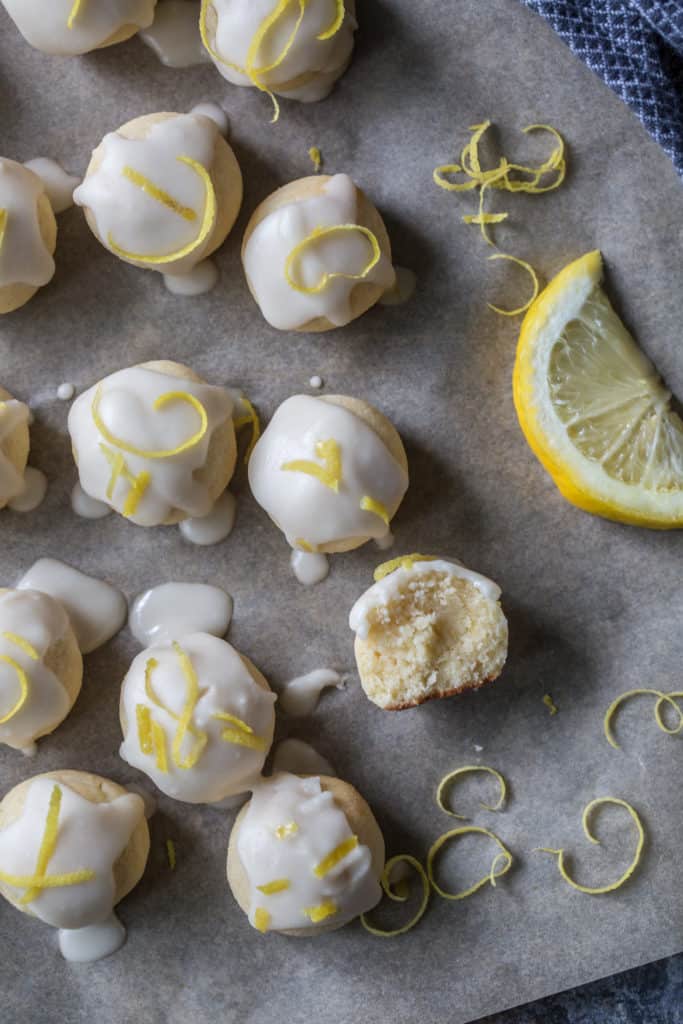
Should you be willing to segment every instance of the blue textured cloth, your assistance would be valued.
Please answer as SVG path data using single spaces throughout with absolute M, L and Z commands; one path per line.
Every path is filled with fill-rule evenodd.
M 655 139 L 670 156 L 678 172 L 683 176 L 683 0 L 523 0 L 526 5 L 545 17 L 573 51 L 591 68 L 632 108 Z

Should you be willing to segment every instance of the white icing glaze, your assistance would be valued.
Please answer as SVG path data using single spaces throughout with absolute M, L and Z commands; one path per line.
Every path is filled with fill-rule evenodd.
M 57 398 L 61 401 L 71 401 L 75 395 L 76 390 L 75 385 L 69 382 L 64 382 L 57 387 Z
M 91 963 L 102 959 L 114 953 L 126 942 L 126 930 L 116 915 L 112 913 L 106 920 L 77 929 L 59 929 L 59 946 L 62 956 L 68 961 L 78 963 Z
M 389 531 L 384 537 L 376 538 L 374 542 L 377 548 L 382 551 L 390 549 L 395 544 L 395 536 Z
M 417 283 L 417 277 L 413 270 L 400 266 L 394 266 L 396 280 L 393 287 L 385 292 L 383 296 L 379 299 L 379 304 L 385 306 L 392 306 L 401 305 L 409 301 L 415 291 Z
M 278 409 L 253 451 L 249 464 L 249 482 L 255 498 L 284 533 L 292 547 L 303 547 L 301 540 L 314 548 L 352 538 L 374 538 L 386 536 L 389 527 L 379 515 L 361 508 L 363 497 L 369 497 L 383 505 L 391 519 L 397 510 L 408 485 L 408 476 L 376 433 L 351 411 L 318 397 L 298 395 L 286 400 Z M 321 463 L 316 452 L 316 444 L 333 439 L 339 447 L 341 460 L 341 480 L 337 493 L 309 473 L 281 469 L 284 464 L 302 460 Z
M 140 37 L 154 52 L 164 65 L 174 68 L 185 68 L 209 62 L 210 59 L 202 44 L 198 27 L 198 8 L 196 3 L 190 3 L 185 0 L 164 0 L 157 5 L 153 24 L 139 33 Z
M 185 635 L 179 647 L 157 646 L 144 651 L 135 658 L 123 682 L 121 700 L 122 713 L 127 724 L 119 756 L 149 776 L 161 791 L 176 799 L 192 803 L 211 803 L 250 788 L 260 773 L 272 740 L 275 695 L 256 683 L 236 650 L 224 641 L 205 633 Z M 155 752 L 143 753 L 139 727 L 139 705 L 147 708 L 153 722 L 163 729 L 167 764 L 166 772 L 159 766 Z M 190 720 L 192 730 L 181 734 L 179 719 L 191 698 L 191 688 L 183 667 L 181 652 L 185 653 L 195 674 L 200 696 L 194 705 Z M 253 731 L 249 733 L 236 723 L 214 716 L 230 714 Z M 259 742 L 259 750 L 239 742 L 245 734 Z M 146 671 L 154 694 L 163 703 L 164 709 L 152 699 L 146 689 Z M 174 736 L 180 737 L 178 751 L 173 750 Z M 188 767 L 179 766 L 192 761 L 198 751 L 200 757 Z
M 208 546 L 221 542 L 229 536 L 233 529 L 236 513 L 236 499 L 229 491 L 225 491 L 216 501 L 207 516 L 195 518 L 189 518 L 180 522 L 179 529 L 184 539 L 199 546 Z
M 305 294 L 291 287 L 284 272 L 289 254 L 317 228 L 357 223 L 357 189 L 348 174 L 337 174 L 326 183 L 321 194 L 283 205 L 266 215 L 253 231 L 243 253 L 244 269 L 263 316 L 274 327 L 284 330 L 296 329 L 319 317 L 324 317 L 336 326 L 346 325 L 353 319 L 350 302 L 351 294 L 358 281 L 342 277 L 333 278 L 319 293 Z M 297 280 L 307 288 L 315 287 L 326 273 L 360 274 L 368 264 L 371 244 L 361 232 L 337 232 L 306 247 L 297 260 Z M 391 262 L 382 254 L 378 262 L 363 279 L 387 289 L 392 287 L 395 277 Z
M 73 206 L 73 192 L 81 181 L 80 177 L 69 175 L 59 163 L 49 158 L 40 157 L 25 162 L 24 166 L 37 174 L 42 181 L 50 203 L 55 214 L 61 213 Z
M 38 213 L 38 202 L 45 193 L 43 182 L 34 172 L 11 160 L 0 158 L 0 208 L 4 229 L 0 234 L 0 287 L 17 284 L 39 287 L 48 283 L 54 275 L 55 263 L 41 235 Z
M 279 694 L 279 707 L 291 716 L 302 716 L 310 714 L 315 710 L 323 690 L 328 687 L 342 688 L 342 678 L 338 672 L 328 668 L 319 668 L 299 677 L 294 678 L 287 683 Z
M 305 586 L 315 585 L 323 581 L 329 573 L 329 561 L 327 555 L 319 553 L 293 550 L 290 557 L 290 563 L 296 579 Z
M 144 803 L 137 795 L 125 794 L 109 802 L 92 803 L 61 782 L 39 776 L 30 783 L 21 816 L 0 832 L 0 871 L 8 875 L 24 877 L 33 876 L 46 825 L 52 793 L 56 787 L 62 792 L 56 845 L 46 868 L 46 878 L 82 871 L 94 872 L 94 876 L 77 884 L 39 888 L 36 897 L 28 905 L 30 911 L 44 922 L 61 929 L 80 929 L 106 920 L 111 915 L 115 897 L 113 866 L 127 846 L 135 829 L 144 816 Z M 28 887 L 8 886 L 19 900 L 28 892 Z
M 290 774 L 279 774 L 256 787 L 245 815 L 240 824 L 236 848 L 250 885 L 249 921 L 255 926 L 257 909 L 265 910 L 270 917 L 268 928 L 278 930 L 311 927 L 312 922 L 304 909 L 320 906 L 328 901 L 338 909 L 321 923 L 338 925 L 345 923 L 374 906 L 380 900 L 381 890 L 372 865 L 370 849 L 359 843 L 319 878 L 314 869 L 343 843 L 354 838 L 346 816 L 336 803 L 331 792 L 322 790 L 320 779 L 315 777 L 302 779 Z M 289 888 L 267 896 L 257 888 L 277 880 L 288 880 Z M 276 829 L 294 822 L 298 828 L 293 834 L 281 839 L 276 835 Z
M 16 430 L 24 425 L 28 426 L 30 412 L 27 405 L 14 399 L 0 400 L 0 507 L 4 506 L 8 501 L 20 495 L 24 488 L 24 476 L 16 468 L 6 454 L 9 441 Z
M 132 367 L 112 374 L 79 396 L 70 408 L 68 426 L 75 452 L 81 485 L 86 493 L 100 501 L 104 501 L 139 525 L 150 526 L 161 524 L 177 511 L 196 517 L 208 515 L 214 505 L 209 490 L 195 475 L 206 463 L 209 444 L 214 430 L 232 418 L 232 400 L 226 389 L 196 382 L 141 367 Z M 155 412 L 152 405 L 162 394 L 185 392 L 202 406 L 207 418 L 207 430 L 203 437 L 184 451 L 164 457 L 149 458 L 145 453 L 172 451 L 185 444 L 199 433 L 200 412 L 189 400 L 174 399 Z M 111 436 L 143 453 L 135 454 L 123 449 L 102 435 L 92 416 L 99 393 L 99 415 Z M 126 503 L 133 491 L 132 478 L 139 479 L 141 473 L 149 473 L 149 483 L 132 511 Z M 121 455 L 127 468 L 117 478 L 114 460 Z
M 225 138 L 229 137 L 230 126 L 228 116 L 224 108 L 217 103 L 212 101 L 205 101 L 197 104 L 190 110 L 190 114 L 200 114 L 208 117 L 215 122 L 220 134 Z
M 232 618 L 233 604 L 232 598 L 220 588 L 206 584 L 194 583 L 167 582 L 146 591 L 138 596 L 132 606 L 129 616 L 129 627 L 135 639 L 144 646 L 167 645 L 189 633 L 209 633 L 217 637 L 225 636 Z
M 7 502 L 7 507 L 16 512 L 24 513 L 33 511 L 41 504 L 45 497 L 47 490 L 47 478 L 43 472 L 31 466 L 26 466 L 24 473 L 22 490 Z
M 330 39 L 322 40 L 316 38 L 328 30 L 336 18 L 336 0 L 308 0 L 301 23 L 286 56 L 278 66 L 260 75 L 259 80 L 275 93 L 305 102 L 314 102 L 328 95 L 334 83 L 346 68 L 353 49 L 353 35 L 358 23 L 348 9 L 352 5 L 346 0 L 347 13 L 343 25 Z M 244 71 L 252 41 L 261 25 L 276 9 L 277 0 L 210 0 L 209 7 L 214 9 L 217 20 L 215 38 L 212 42 L 214 64 L 224 78 L 236 85 L 249 86 L 255 84 Z M 294 32 L 300 12 L 300 4 L 293 3 L 288 5 L 262 42 L 255 60 L 255 70 L 268 67 L 277 61 Z
M 106 503 L 90 497 L 83 489 L 78 480 L 72 489 L 70 499 L 72 509 L 75 514 L 83 518 L 95 520 L 106 517 L 112 513 L 111 507 Z
M 456 561 L 440 560 L 416 562 L 409 568 L 402 566 L 371 586 L 355 603 L 349 615 L 349 627 L 361 638 L 366 638 L 372 625 L 373 613 L 397 599 L 400 593 L 416 585 L 420 575 L 435 573 L 447 574 L 470 582 L 490 601 L 498 601 L 501 595 L 501 588 L 490 579 L 466 568 Z
M 110 240 L 129 253 L 152 257 L 169 256 L 198 239 L 207 198 L 205 183 L 195 169 L 179 158 L 191 158 L 208 171 L 212 164 L 218 131 L 215 121 L 203 115 L 179 114 L 152 124 L 144 138 L 128 139 L 117 132 L 107 134 L 101 142 L 101 161 L 97 169 L 87 174 L 82 184 L 74 193 L 74 203 L 88 209 L 95 220 L 98 235 L 103 244 L 113 252 Z M 184 257 L 149 266 L 153 269 L 176 276 L 187 273 L 203 259 L 211 237 L 211 232 L 205 242 Z M 160 201 L 124 173 L 126 168 L 143 177 L 184 209 L 183 216 L 166 202 Z
M 11 716 L 8 720 L 0 724 L 0 742 L 19 750 L 29 749 L 35 739 L 61 722 L 70 709 L 71 701 L 63 683 L 45 663 L 45 654 L 66 636 L 69 628 L 69 619 L 61 604 L 44 594 L 31 591 L 10 590 L 0 593 L 0 719 Z M 27 679 L 26 700 L 13 715 L 11 710 L 17 707 L 22 691 L 19 669 L 25 674 Z M 21 646 L 20 640 L 29 646 Z
M 175 275 L 163 274 L 164 285 L 170 293 L 180 296 L 193 297 L 207 293 L 214 287 L 218 280 L 218 270 L 214 261 L 208 258 L 203 260 L 186 273 Z
M 68 615 L 82 653 L 89 653 L 106 643 L 122 626 L 127 616 L 127 603 L 122 593 L 115 587 L 99 579 L 89 576 L 55 558 L 41 558 L 30 568 L 16 586 L 21 590 L 35 590 L 50 595 L 62 604 Z
M 306 742 L 296 738 L 290 738 L 282 741 L 275 747 L 272 766 L 273 773 L 284 772 L 290 772 L 294 774 L 335 776 L 336 772 L 331 763 L 312 746 Z
M 3 5 L 26 40 L 34 47 L 47 53 L 64 56 L 73 56 L 88 52 L 101 46 L 126 26 L 147 27 L 152 22 L 156 0 L 82 0 L 76 14 L 74 0 L 2 0 Z M 73 11 L 75 15 L 70 28 L 68 24 Z

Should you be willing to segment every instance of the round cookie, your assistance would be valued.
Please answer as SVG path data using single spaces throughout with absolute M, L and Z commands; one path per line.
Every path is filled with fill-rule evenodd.
M 68 423 L 74 458 L 83 490 L 95 499 L 105 502 L 139 526 L 174 525 L 186 518 L 207 515 L 232 478 L 237 459 L 237 445 L 232 416 L 233 400 L 226 388 L 209 385 L 188 366 L 168 360 L 157 360 L 140 364 L 110 375 L 78 397 L 70 409 Z M 102 435 L 93 418 L 93 409 L 107 392 L 104 384 L 115 390 L 118 398 L 109 414 L 126 424 L 130 417 L 129 399 L 133 397 L 139 427 L 149 432 L 151 424 L 142 417 L 142 403 L 153 405 L 160 395 L 178 393 L 178 382 L 184 383 L 182 393 L 191 397 L 175 403 L 176 409 L 193 404 L 191 424 L 187 418 L 191 410 L 185 409 L 186 433 L 195 429 L 199 403 L 207 419 L 206 432 L 198 442 L 180 453 L 163 458 L 149 458 L 144 455 L 160 442 L 148 437 L 150 448 L 138 448 L 142 455 L 120 448 Z M 164 465 L 170 467 L 168 474 L 159 482 L 160 490 L 155 491 L 155 479 Z M 158 416 L 172 416 L 173 404 L 163 406 Z M 131 510 L 131 495 L 136 496 L 136 487 L 143 492 Z M 123 458 L 126 468 L 116 474 L 118 457 Z M 176 441 L 186 443 L 176 430 Z
M 22 164 L 0 157 L 0 315 L 12 312 L 26 304 L 40 288 L 50 281 L 55 271 L 53 256 L 56 248 L 57 223 L 42 180 L 32 171 Z
M 0 743 L 30 753 L 36 740 L 53 732 L 69 713 L 80 693 L 83 671 L 81 653 L 67 614 L 62 605 L 49 595 L 31 590 L 4 590 L 0 591 Z
M 339 553 L 357 548 L 372 538 L 381 539 L 389 534 L 389 525 L 399 506 L 408 487 L 408 462 L 401 438 L 392 423 L 369 403 L 351 396 L 293 396 L 280 406 L 255 447 L 249 463 L 249 482 L 255 498 L 285 535 L 293 549 L 323 553 Z M 337 445 L 338 473 L 337 490 L 314 475 L 316 464 L 325 463 L 325 445 L 333 441 Z M 375 510 L 362 506 L 366 498 L 376 502 Z M 332 463 L 336 454 L 326 452 Z
M 92 3 L 87 0 L 0 0 L 28 44 L 43 52 L 59 56 L 75 56 L 122 42 L 152 24 L 157 0 L 111 0 L 107 3 Z
M 29 407 L 15 399 L 4 388 L 0 387 L 0 509 L 4 508 L 11 499 L 20 493 L 24 485 L 24 475 L 30 447 L 29 424 Z
M 507 656 L 508 624 L 500 604 L 500 588 L 490 580 L 463 567 L 460 563 L 416 554 L 392 560 L 375 570 L 375 584 L 354 604 L 348 623 L 355 634 L 355 656 L 362 686 L 369 699 L 383 709 L 395 711 L 413 707 L 432 699 L 451 696 L 480 687 L 500 676 Z
M 273 930 L 300 938 L 338 929 L 377 904 L 382 896 L 379 881 L 385 864 L 384 838 L 369 806 L 354 787 L 340 779 L 324 776 L 297 776 L 281 773 L 264 780 L 255 790 L 250 801 L 239 812 L 230 835 L 227 862 L 227 877 L 233 896 L 254 927 L 263 932 Z
M 174 276 L 183 276 L 222 245 L 237 219 L 243 196 L 242 174 L 235 155 L 213 120 L 201 113 L 184 114 L 161 112 L 142 116 L 128 122 L 106 136 L 93 152 L 83 183 L 74 191 L 74 202 L 82 207 L 91 230 L 105 248 L 132 265 Z M 215 212 L 211 227 L 204 224 L 209 200 L 203 173 L 209 176 L 215 199 Z M 200 245 L 194 245 L 207 228 L 207 233 Z M 203 199 L 203 212 L 198 208 Z
M 124 737 L 119 754 L 128 763 L 147 774 L 160 790 L 176 799 L 191 803 L 213 803 L 249 790 L 261 772 L 272 741 L 275 724 L 275 695 L 258 669 L 227 642 L 207 633 L 196 633 L 181 637 L 174 644 L 150 647 L 135 658 L 122 684 L 119 716 Z
M 315 175 L 296 180 L 282 187 L 261 202 L 247 224 L 242 245 L 242 260 L 249 288 L 266 320 L 277 329 L 305 332 L 323 332 L 349 323 L 371 308 L 395 282 L 390 240 L 381 215 L 359 187 L 345 173 L 333 176 Z M 295 283 L 318 289 L 325 275 L 349 275 L 331 277 L 323 289 L 313 294 L 301 294 L 287 280 L 287 265 L 292 253 L 319 229 L 339 229 L 345 229 L 310 242 L 290 266 Z M 373 257 L 373 244 L 377 245 L 377 262 L 362 278 L 358 279 Z M 350 226 L 361 227 L 362 231 L 345 230 Z

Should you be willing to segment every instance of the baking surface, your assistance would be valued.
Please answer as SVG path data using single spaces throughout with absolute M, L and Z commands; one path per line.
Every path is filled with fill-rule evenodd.
M 58 384 L 70 380 L 81 390 L 121 366 L 156 358 L 181 359 L 210 380 L 243 387 L 265 417 L 320 373 L 327 391 L 366 397 L 391 417 L 406 440 L 412 485 L 395 522 L 396 553 L 418 550 L 450 553 L 500 582 L 511 631 L 510 659 L 501 680 L 476 694 L 391 715 L 367 702 L 353 673 L 345 691 L 328 690 L 311 719 L 279 719 L 279 735 L 307 738 L 366 796 L 386 834 L 388 850 L 424 856 L 432 841 L 455 823 L 436 809 L 432 792 L 447 769 L 478 762 L 495 766 L 508 777 L 512 794 L 505 814 L 476 813 L 474 823 L 496 830 L 515 855 L 515 868 L 496 886 L 454 905 L 435 897 L 419 928 L 399 939 L 383 942 L 355 925 L 311 941 L 261 935 L 250 928 L 225 885 L 224 861 L 232 813 L 159 799 L 148 872 L 119 910 L 130 936 L 122 952 L 91 967 L 64 963 L 51 929 L 0 904 L 2 1016 L 9 1021 L 174 1024 L 184 1021 L 299 1022 L 462 1022 L 683 949 L 681 740 L 656 731 L 647 701 L 623 712 L 618 725 L 623 750 L 614 752 L 602 738 L 602 715 L 613 697 L 632 686 L 681 687 L 681 536 L 631 528 L 588 516 L 564 502 L 525 444 L 513 410 L 510 381 L 518 323 L 488 312 L 485 301 L 519 303 L 519 279 L 511 267 L 486 265 L 487 247 L 459 218 L 475 200 L 443 193 L 430 182 L 433 166 L 456 158 L 470 125 L 488 117 L 501 127 L 505 151 L 514 158 L 545 159 L 547 141 L 518 135 L 525 124 L 541 121 L 557 125 L 569 142 L 570 173 L 565 188 L 541 197 L 505 196 L 499 206 L 512 214 L 497 236 L 503 248 L 532 262 L 548 277 L 589 248 L 604 250 L 613 300 L 676 394 L 683 395 L 681 234 L 683 193 L 672 166 L 625 107 L 567 51 L 546 25 L 514 0 L 362 3 L 355 61 L 329 101 L 311 107 L 284 102 L 281 123 L 270 127 L 268 98 L 225 84 L 212 67 L 169 71 L 139 41 L 63 62 L 29 50 L 0 10 L 0 132 L 3 155 L 21 160 L 47 154 L 80 174 L 103 133 L 138 115 L 217 99 L 226 106 L 247 189 L 239 225 L 219 254 L 220 284 L 209 296 L 184 300 L 166 292 L 159 276 L 122 264 L 96 243 L 77 208 L 60 216 L 56 278 L 27 307 L 0 321 L 0 383 L 35 408 L 31 462 L 46 471 L 51 484 L 43 507 L 29 515 L 2 513 L 2 584 L 11 586 L 39 555 L 53 555 L 120 585 L 130 600 L 151 585 L 171 579 L 218 583 L 236 599 L 229 640 L 253 659 L 275 686 L 322 664 L 353 671 L 352 637 L 345 615 L 383 557 L 372 545 L 334 559 L 327 582 L 306 590 L 291 575 L 285 541 L 249 496 L 243 468 L 234 484 L 239 514 L 232 537 L 213 549 L 192 548 L 174 528 L 143 531 L 114 516 L 96 522 L 75 519 L 68 500 L 75 476 L 66 433 L 68 404 L 55 399 Z M 408 306 L 375 310 L 345 329 L 319 336 L 283 335 L 265 325 L 245 286 L 239 262 L 240 233 L 255 205 L 279 184 L 311 172 L 307 149 L 316 144 L 329 171 L 348 171 L 384 212 L 398 262 L 418 271 L 418 290 Z M 84 689 L 72 713 L 31 762 L 5 747 L 0 752 L 1 792 L 34 773 L 62 767 L 92 770 L 125 783 L 145 780 L 119 759 L 118 689 L 137 646 L 127 630 L 86 660 Z M 563 845 L 577 853 L 576 870 L 593 882 L 617 877 L 629 860 L 636 838 L 617 810 L 600 818 L 605 851 L 590 849 L 580 833 L 580 812 L 590 799 L 607 794 L 627 799 L 641 812 L 649 838 L 635 881 L 609 898 L 585 897 L 562 883 L 553 860 L 532 848 Z M 471 875 L 443 861 L 446 884 L 471 881 L 488 869 L 490 848 L 463 849 Z M 476 807 L 474 783 L 458 794 L 463 809 Z M 165 838 L 174 839 L 179 864 L 169 871 Z M 541 699 L 549 691 L 560 710 L 551 718 Z

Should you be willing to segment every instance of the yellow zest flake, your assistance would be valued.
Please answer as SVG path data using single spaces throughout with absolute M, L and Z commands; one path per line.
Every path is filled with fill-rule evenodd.
M 464 826 L 445 833 L 436 840 L 429 849 L 427 856 L 427 874 L 432 887 L 442 898 L 455 901 L 467 898 L 489 883 L 495 888 L 496 879 L 506 874 L 512 865 L 513 861 L 513 856 L 497 835 L 489 830 L 475 826 Z M 448 892 L 439 886 L 434 877 L 434 862 L 437 855 L 443 846 L 452 839 L 457 839 L 466 834 L 480 834 L 492 839 L 500 849 L 493 861 L 489 872 L 477 882 L 465 890 L 455 893 Z M 498 861 L 504 862 L 502 868 L 497 870 Z
M 212 717 L 218 720 L 228 722 L 233 724 L 241 731 L 253 735 L 254 730 L 247 723 L 235 716 L 227 712 L 218 712 L 212 715 Z
M 172 646 L 180 662 L 186 682 L 186 701 L 178 721 L 178 726 L 172 742 L 172 753 L 173 761 L 179 769 L 190 769 L 195 765 L 201 756 L 208 739 L 206 733 L 201 732 L 197 733 L 192 727 L 192 716 L 201 695 L 197 676 L 190 658 L 175 640 Z M 184 760 L 180 753 L 183 741 L 188 731 L 196 737 L 197 741 L 194 747 Z
M 70 31 L 74 28 L 74 24 L 86 0 L 74 0 L 67 21 L 67 27 Z
M 619 798 L 606 797 L 593 800 L 585 808 L 582 817 L 582 824 L 585 835 L 591 843 L 599 845 L 600 841 L 595 837 L 590 828 L 590 815 L 595 808 L 607 804 L 625 807 L 635 824 L 637 830 L 638 840 L 633 859 L 629 867 L 617 881 L 609 885 L 598 887 L 588 887 L 580 884 L 570 877 L 566 867 L 566 855 L 563 849 L 540 848 L 534 852 L 545 852 L 557 857 L 558 868 L 563 879 L 576 890 L 586 894 L 597 895 L 610 893 L 618 889 L 633 875 L 641 860 L 645 839 L 645 832 L 640 818 L 636 810 L 627 802 Z
M 294 821 L 278 826 L 275 830 L 276 839 L 283 840 L 290 838 L 299 831 L 299 825 Z
M 342 842 L 314 867 L 313 872 L 316 877 L 322 878 L 326 875 L 342 860 L 358 846 L 359 842 L 358 837 L 353 835 Z
M 0 250 L 3 244 L 7 226 L 8 216 L 8 211 L 4 208 L 0 208 Z
M 165 392 L 157 397 L 153 403 L 152 408 L 156 412 L 173 402 L 182 402 L 191 406 L 199 416 L 199 428 L 189 438 L 176 448 L 155 450 L 143 449 L 116 436 L 106 426 L 99 411 L 102 395 L 102 385 L 98 384 L 91 406 L 91 416 L 99 432 L 108 443 L 123 451 L 138 457 L 153 460 L 166 459 L 183 453 L 193 448 L 202 441 L 208 430 L 208 417 L 204 406 L 194 395 L 184 391 Z M 118 475 L 125 474 L 124 469 L 118 469 Z M 112 464 L 115 460 L 109 459 Z
M 618 710 L 623 702 L 633 697 L 644 695 L 648 695 L 657 697 L 654 713 L 656 722 L 660 730 L 670 735 L 679 734 L 683 729 L 683 712 L 673 698 L 683 696 L 681 693 L 665 693 L 656 689 L 648 688 L 638 688 L 624 692 L 614 700 L 605 713 L 603 724 L 604 734 L 609 744 L 616 749 L 620 749 L 612 729 L 612 720 L 614 715 Z M 669 706 L 678 714 L 678 725 L 673 728 L 668 727 L 662 717 L 662 708 L 665 703 Z
M 437 557 L 414 553 L 409 555 L 401 556 L 381 564 L 375 570 L 373 576 L 375 582 L 378 582 L 387 576 L 400 568 L 411 569 L 415 564 L 420 562 L 437 561 Z
M 265 738 L 255 735 L 251 735 L 238 729 L 233 729 L 227 728 L 221 734 L 221 739 L 226 742 L 241 746 L 258 751 L 265 751 L 268 745 Z
M 555 704 L 551 695 L 546 693 L 543 697 L 543 702 L 548 709 L 551 716 L 557 714 L 559 709 Z
M 157 186 L 141 173 L 129 166 L 125 166 L 122 171 L 122 176 L 141 189 L 153 199 L 163 205 L 182 218 L 188 221 L 197 220 L 197 215 L 194 210 L 181 204 L 168 193 Z
M 386 863 L 380 880 L 383 891 L 389 899 L 398 902 L 403 902 L 407 899 L 406 886 L 406 880 L 402 879 L 393 889 L 390 880 L 392 869 L 399 863 L 406 863 L 412 866 L 420 878 L 422 889 L 422 895 L 420 905 L 415 914 L 408 923 L 399 928 L 388 930 L 379 929 L 369 923 L 366 914 L 361 914 L 360 919 L 362 925 L 372 935 L 384 938 L 394 937 L 404 934 L 412 929 L 420 921 L 426 910 L 430 895 L 430 884 L 424 868 L 420 862 L 412 856 L 407 854 L 400 854 L 393 857 Z
M 337 904 L 331 900 L 326 900 L 317 905 L 303 909 L 303 914 L 310 919 L 312 923 L 317 924 L 334 915 L 338 912 Z
M 468 820 L 466 816 L 456 813 L 447 807 L 444 801 L 446 790 L 455 780 L 466 774 L 479 772 L 491 774 L 499 783 L 499 800 L 493 805 L 489 805 L 482 802 L 480 805 L 483 809 L 494 812 L 500 810 L 504 805 L 507 795 L 507 784 L 501 773 L 491 767 L 475 765 L 468 765 L 456 769 L 446 774 L 437 787 L 436 802 L 440 809 L 450 816 L 462 820 Z
M 255 909 L 254 918 L 254 925 L 256 929 L 262 933 L 267 932 L 271 919 L 270 914 L 263 908 L 259 907 Z
M 378 240 L 372 231 L 364 226 L 356 224 L 345 224 L 325 227 L 317 227 L 290 251 L 285 261 L 284 272 L 287 282 L 291 288 L 300 293 L 308 295 L 320 294 L 332 280 L 340 278 L 347 280 L 359 281 L 365 279 L 381 258 L 381 251 Z M 324 272 L 317 284 L 310 287 L 297 283 L 293 275 L 295 265 L 307 248 L 321 239 L 340 232 L 344 233 L 358 232 L 365 236 L 370 244 L 371 250 L 370 258 L 361 272 L 357 274 L 350 274 L 343 272 Z
M 150 254 L 135 253 L 124 249 L 116 243 L 110 231 L 107 242 L 110 249 L 122 259 L 150 265 L 158 265 L 178 261 L 192 254 L 204 244 L 214 227 L 217 214 L 217 204 L 214 186 L 208 171 L 201 163 L 187 156 L 178 156 L 177 160 L 191 168 L 203 182 L 205 193 L 204 210 L 200 229 L 195 239 L 178 250 L 165 254 Z M 166 197 L 174 206 L 174 213 L 186 209 L 170 197 Z M 154 189 L 160 195 L 167 195 L 149 183 L 150 188 Z
M 129 485 L 130 489 L 124 502 L 122 513 L 127 518 L 134 514 L 151 481 L 151 474 L 147 471 L 142 471 L 138 476 L 134 476 L 130 471 L 122 455 L 100 442 L 99 447 L 111 467 L 112 471 L 108 484 L 106 494 L 108 500 L 112 502 L 114 489 L 119 478 L 123 478 Z
M 33 646 L 24 638 L 17 634 L 9 632 L 3 632 L 2 636 L 9 641 L 22 649 L 32 660 L 36 661 L 40 660 L 40 657 Z
M 156 767 L 164 774 L 168 773 L 168 766 L 166 742 L 166 736 L 162 726 L 152 719 L 151 726 L 152 743 L 156 759 Z
M 320 149 L 314 146 L 309 148 L 308 155 L 313 165 L 315 173 L 319 173 L 322 165 L 322 157 Z
M 337 441 L 329 440 L 316 442 L 315 450 L 316 456 L 323 461 L 323 466 L 308 460 L 296 460 L 285 463 L 281 466 L 282 471 L 299 472 L 312 476 L 325 486 L 338 493 L 342 473 L 340 448 Z
M 244 456 L 245 465 L 248 462 L 254 448 L 261 434 L 260 420 L 257 412 L 250 400 L 243 395 L 240 402 L 247 408 L 248 412 L 234 420 L 234 427 L 236 431 L 247 425 L 251 425 L 252 431 L 250 440 Z
M 29 888 L 19 902 L 22 906 L 31 903 L 39 896 L 42 889 L 60 887 L 64 885 L 76 884 L 75 878 L 79 882 L 90 880 L 95 877 L 95 873 L 91 871 L 82 871 L 60 876 L 53 876 L 48 882 L 47 875 L 47 868 L 57 845 L 59 815 L 61 807 L 62 789 L 56 784 L 51 793 L 45 827 L 36 863 L 35 875 L 30 879 L 25 879 L 22 884 L 27 884 Z
M 153 751 L 152 730 L 152 722 L 150 709 L 145 705 L 140 703 L 136 705 L 136 719 L 139 745 L 142 754 L 147 755 L 151 755 Z
M 387 508 L 381 502 L 366 495 L 361 500 L 360 506 L 363 511 L 368 511 L 379 517 L 388 527 L 390 523 L 390 517 Z
M 28 697 L 30 688 L 29 677 L 22 667 L 11 657 L 4 655 L 0 655 L 0 662 L 7 664 L 14 670 L 20 687 L 20 693 L 17 700 L 10 710 L 4 716 L 0 717 L 0 725 L 5 724 L 21 711 Z
M 539 294 L 540 286 L 538 277 L 532 266 L 527 262 L 509 254 L 501 253 L 497 253 L 489 256 L 489 261 L 502 260 L 507 260 L 512 262 L 523 268 L 531 277 L 533 284 L 533 292 L 530 298 L 520 307 L 510 310 L 506 310 L 487 302 L 488 307 L 493 311 L 501 315 L 510 317 L 523 314 L 533 303 Z
M 277 879 L 256 887 L 259 891 L 265 895 L 273 895 L 287 890 L 291 887 L 291 883 L 289 879 L 284 878 L 280 879 Z
M 177 861 L 175 845 L 172 839 L 166 839 L 166 847 L 167 855 L 169 866 L 172 871 L 175 870 L 176 865 Z

